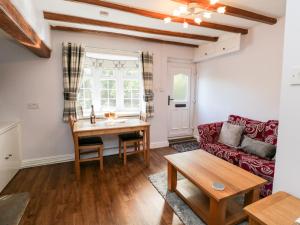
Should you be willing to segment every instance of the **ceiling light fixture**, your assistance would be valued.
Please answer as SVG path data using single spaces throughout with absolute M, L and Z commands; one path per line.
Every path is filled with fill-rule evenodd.
M 218 7 L 217 10 L 218 13 L 223 14 L 226 12 L 226 7 L 224 6 L 220 7 Z
M 187 29 L 189 25 L 186 21 L 183 23 L 183 28 Z
M 172 21 L 171 17 L 167 17 L 163 19 L 165 20 L 164 21 L 166 24 L 171 22 Z
M 187 13 L 187 6 L 185 5 L 181 6 L 178 8 L 178 9 L 180 13 Z
M 195 23 L 199 25 L 202 23 L 202 18 L 209 19 L 212 17 L 212 12 L 208 11 L 209 10 L 209 6 L 205 8 L 201 7 L 203 6 L 194 1 L 192 1 L 192 2 L 186 5 L 182 5 L 175 9 L 173 11 L 172 15 L 175 17 L 181 17 L 180 19 L 184 20 L 183 21 L 183 27 L 187 29 L 189 25 L 186 21 L 186 19 L 190 19 L 194 20 Z M 226 7 L 217 5 L 213 7 L 216 11 L 217 13 L 224 14 L 226 11 Z M 163 19 L 166 24 L 172 22 L 172 18 L 171 17 L 167 17 Z M 213 5 L 217 4 L 220 0 L 209 0 L 210 4 Z
M 201 24 L 202 20 L 200 17 L 196 17 L 195 19 L 194 17 L 194 22 L 198 24 L 199 26 Z
M 216 5 L 214 4 L 218 3 L 218 0 L 210 0 L 210 4 L 212 5 Z
M 181 13 L 180 12 L 178 9 L 175 9 L 173 12 L 173 16 L 180 16 Z
M 204 12 L 203 15 L 204 18 L 210 19 L 212 14 L 211 12 Z

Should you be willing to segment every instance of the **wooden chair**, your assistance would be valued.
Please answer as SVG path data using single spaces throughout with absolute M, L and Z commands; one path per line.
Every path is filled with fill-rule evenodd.
M 144 134 L 140 132 L 135 132 L 131 133 L 128 133 L 119 135 L 119 158 L 122 158 L 122 145 L 123 147 L 123 154 L 124 156 L 123 161 L 124 165 L 127 165 L 127 155 L 137 154 L 144 153 L 144 160 L 146 160 L 146 153 L 147 155 L 146 148 L 146 144 L 144 136 Z M 146 119 L 146 114 L 142 113 L 140 113 L 139 119 L 146 122 L 147 118 Z M 133 145 L 134 147 L 134 151 L 130 152 L 127 152 L 127 148 L 129 145 Z M 141 150 L 141 145 L 143 146 L 143 150 Z
M 104 148 L 102 138 L 97 136 L 90 136 L 88 137 L 80 137 L 78 141 L 79 147 L 79 164 L 83 162 L 94 161 L 99 161 L 100 165 L 100 171 L 103 171 L 103 152 Z M 69 123 L 72 133 L 74 143 L 75 145 L 75 139 L 73 129 L 76 122 L 76 121 L 73 116 L 69 116 Z M 97 157 L 87 158 L 81 158 L 81 156 L 86 154 L 90 154 L 91 153 L 97 153 Z

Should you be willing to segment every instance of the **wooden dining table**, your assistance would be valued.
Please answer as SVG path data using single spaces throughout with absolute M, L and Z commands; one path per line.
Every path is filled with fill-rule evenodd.
M 150 123 L 134 118 L 123 119 L 118 119 L 112 120 L 102 119 L 96 120 L 96 124 L 91 124 L 89 120 L 79 120 L 74 124 L 73 131 L 74 135 L 75 159 L 75 165 L 76 177 L 80 177 L 79 151 L 79 145 L 78 141 L 80 137 L 93 136 L 114 135 L 118 135 L 124 133 L 128 133 L 142 131 L 144 140 L 146 144 L 146 158 L 145 163 L 147 167 L 150 165 Z

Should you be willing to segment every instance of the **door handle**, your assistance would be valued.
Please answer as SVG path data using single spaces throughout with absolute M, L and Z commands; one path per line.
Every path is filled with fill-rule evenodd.
M 170 101 L 175 100 L 169 96 L 171 95 L 169 95 L 168 98 L 168 105 L 170 105 Z

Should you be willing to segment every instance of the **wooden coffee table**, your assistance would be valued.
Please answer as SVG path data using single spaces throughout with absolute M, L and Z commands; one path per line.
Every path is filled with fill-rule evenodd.
M 246 207 L 245 210 L 249 217 L 249 225 L 290 225 L 294 224 L 295 220 L 300 217 L 300 199 L 293 196 L 285 192 L 278 192 Z
M 260 187 L 268 181 L 261 178 L 206 152 L 202 150 L 193 151 L 165 156 L 168 162 L 168 187 L 169 191 L 176 192 L 191 208 L 201 219 L 209 225 L 232 225 L 237 224 L 248 218 L 243 209 L 245 206 L 259 200 L 260 191 Z M 222 191 L 213 190 L 212 186 L 213 182 L 219 182 L 225 184 L 225 189 Z M 245 193 L 245 198 L 244 202 L 237 201 L 237 196 Z M 180 172 L 186 179 L 177 180 L 177 172 Z

